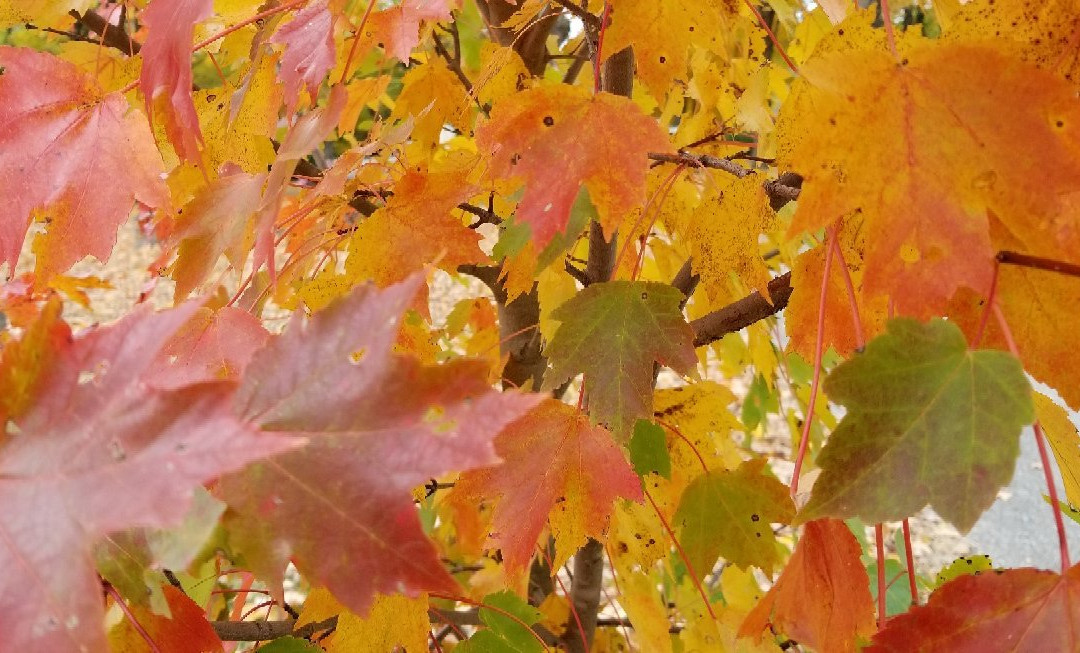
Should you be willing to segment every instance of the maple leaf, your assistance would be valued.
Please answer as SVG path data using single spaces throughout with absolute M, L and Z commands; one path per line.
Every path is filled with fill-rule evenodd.
M 681 527 L 680 542 L 694 571 L 700 577 L 708 576 L 719 556 L 742 568 L 753 565 L 771 575 L 774 564 L 781 561 L 771 523 L 789 523 L 795 513 L 787 487 L 775 478 L 764 474 L 765 459 L 760 458 L 745 462 L 733 471 L 710 472 L 697 478 L 684 490 L 675 519 Z
M 719 178 L 710 186 L 685 234 L 693 255 L 695 272 L 701 276 L 703 285 L 711 300 L 725 299 L 731 301 L 743 297 L 744 289 L 732 294 L 731 276 L 733 272 L 742 283 L 751 290 L 759 290 L 764 298 L 770 296 L 767 286 L 772 277 L 760 254 L 759 235 L 773 228 L 776 221 L 758 176 L 751 174 L 740 179 Z
M 827 378 L 823 387 L 830 398 L 844 405 L 848 411 L 817 459 L 822 472 L 814 486 L 811 499 L 798 516 L 803 522 L 823 516 L 844 517 L 858 516 L 872 523 L 906 518 L 928 503 L 943 517 L 965 533 L 994 500 L 998 489 L 1010 481 L 1018 454 L 1021 427 L 1034 419 L 1029 385 L 1017 360 L 1003 351 L 969 350 L 958 326 L 937 318 L 925 324 L 908 318 L 889 321 L 886 333 L 869 342 L 864 353 L 839 365 Z
M 496 451 L 505 463 L 495 467 L 463 473 L 453 491 L 458 500 L 497 500 L 489 546 L 500 549 L 509 576 L 523 571 L 534 556 L 539 538 L 548 522 L 555 540 L 556 553 L 553 565 L 558 568 L 591 537 L 602 541 L 618 497 L 639 501 L 642 497 L 639 479 L 627 462 L 624 454 L 605 429 L 591 425 L 587 416 L 579 410 L 551 398 L 507 427 L 495 440 Z
M 399 647 L 406 651 L 421 651 L 426 648 L 431 626 L 428 613 L 428 599 L 425 593 L 413 598 L 395 594 L 380 594 L 375 597 L 370 613 L 364 618 L 346 610 L 325 588 L 314 588 L 306 598 L 295 628 L 301 628 L 306 624 L 317 623 L 331 617 L 337 617 L 336 626 L 327 638 L 320 638 L 320 645 L 329 653 L 383 653 Z
M 802 172 L 806 179 L 790 234 L 816 230 L 852 213 L 863 212 L 868 230 L 864 293 L 891 296 L 900 312 L 924 316 L 940 313 L 956 290 L 965 286 L 986 295 L 994 263 L 987 222 L 988 210 L 1034 245 L 1038 238 L 1055 242 L 1068 237 L 1055 219 L 1063 209 L 1061 195 L 1080 189 L 1080 157 L 1072 145 L 1080 120 L 1073 89 L 1060 78 L 988 46 L 956 43 L 923 45 L 906 50 L 900 65 L 884 52 L 860 50 L 834 53 L 809 61 L 800 71 L 807 81 L 800 96 L 785 104 L 780 138 L 786 141 L 780 164 Z M 867 132 L 881 135 L 882 139 L 866 139 Z M 1077 242 L 1062 243 L 1076 252 Z
M 695 0 L 670 0 L 662 3 L 651 0 L 620 0 L 612 3 L 611 24 L 604 35 L 604 56 L 608 57 L 628 46 L 633 46 L 638 76 L 653 96 L 661 101 L 673 86 L 674 79 L 686 79 L 689 59 L 688 52 L 691 45 L 710 50 L 719 54 L 726 54 L 728 24 L 738 13 L 740 4 L 732 0 L 723 0 L 719 2 L 702 2 Z
M 1057 72 L 1074 83 L 1080 81 L 1080 45 L 1072 37 L 1080 26 L 1080 4 L 1075 0 L 984 0 L 970 2 L 943 12 L 943 16 L 956 12 L 947 19 L 947 29 L 943 30 L 942 39 L 984 39 L 991 35 L 996 38 L 1007 39 L 1018 48 L 1025 59 L 1049 70 Z
M 349 243 L 349 256 L 346 261 L 345 273 L 351 283 L 372 278 L 381 288 L 397 282 L 437 261 L 439 267 L 453 273 L 459 265 L 479 262 L 488 259 L 479 246 L 480 236 L 450 212 L 476 192 L 476 187 L 467 182 L 465 166 L 436 170 L 409 170 L 395 185 L 394 195 L 387 200 L 386 206 L 378 209 L 358 226 Z
M 934 592 L 927 603 L 888 621 L 885 628 L 874 637 L 872 646 L 864 650 L 873 652 L 941 650 L 945 651 L 1008 650 L 1017 652 L 1074 651 L 1080 648 L 1080 638 L 1076 626 L 1080 621 L 1080 566 L 1073 566 L 1064 575 L 1035 569 L 1010 569 L 960 576 Z
M 148 380 L 153 386 L 165 389 L 177 389 L 187 386 L 211 381 L 238 380 L 242 371 L 258 349 L 265 344 L 270 335 L 259 320 L 246 311 L 230 306 L 225 306 L 215 310 L 202 307 L 173 336 L 162 348 L 156 363 L 148 372 Z
M 108 533 L 138 526 L 169 526 L 185 517 L 195 487 L 256 459 L 294 447 L 299 441 L 275 435 L 261 435 L 231 413 L 232 383 L 208 383 L 169 392 L 151 388 L 145 381 L 147 371 L 171 335 L 190 318 L 197 306 L 191 304 L 157 315 L 141 309 L 111 327 L 94 330 L 73 342 L 43 373 L 49 389 L 11 428 L 0 456 L 0 500 L 9 512 L 0 529 L 0 560 L 9 578 L 0 594 L 0 631 L 5 649 L 32 650 L 103 649 L 101 586 L 92 564 L 91 544 Z M 64 573 L 41 573 L 49 569 L 64 569 Z
M 753 636 L 759 639 L 770 624 L 790 638 L 821 651 L 858 651 L 857 641 L 874 633 L 874 606 L 869 590 L 869 580 L 860 558 L 862 551 L 855 537 L 842 521 L 826 519 L 808 522 L 787 565 L 769 592 L 746 617 L 739 629 L 739 637 Z
M 329 71 L 333 68 L 336 57 L 333 36 L 333 29 L 336 18 L 330 11 L 329 0 L 319 0 L 309 4 L 299 11 L 291 21 L 282 27 L 271 37 L 270 42 L 284 44 L 285 50 L 281 63 L 281 78 L 284 85 L 286 108 L 290 114 L 295 111 L 301 87 L 306 87 L 313 106 L 317 103 L 319 87 Z
M 208 171 L 226 170 L 223 174 L 232 174 L 226 166 L 237 165 L 251 175 L 265 175 L 268 166 L 275 161 L 276 151 L 268 135 L 275 133 L 283 97 L 282 86 L 278 78 L 278 54 L 265 53 L 245 71 L 242 84 L 237 87 L 227 83 L 215 88 L 200 90 L 194 93 L 196 108 L 205 138 L 202 154 Z
M 145 638 L 149 638 L 160 650 L 178 653 L 211 653 L 223 651 L 223 645 L 211 624 L 207 621 L 205 610 L 179 589 L 166 584 L 163 588 L 169 611 L 169 615 L 156 614 L 148 608 L 138 605 L 128 606 L 132 616 L 142 629 L 143 633 L 136 629 L 129 619 L 123 620 L 109 632 L 110 649 L 118 653 L 139 653 L 150 650 Z
M 170 267 L 170 275 L 176 282 L 174 298 L 181 301 L 205 281 L 223 252 L 234 269 L 242 269 L 253 240 L 252 216 L 259 207 L 266 174 L 250 175 L 233 168 L 225 175 L 211 181 L 209 185 L 185 206 L 178 217 L 165 247 L 166 252 L 176 252 L 176 259 Z
M 164 125 L 170 141 L 181 158 L 197 164 L 200 160 L 199 148 L 203 141 L 192 95 L 191 49 L 195 24 L 213 14 L 213 0 L 173 0 L 151 2 L 147 8 L 138 15 L 149 33 L 140 53 L 143 58 L 139 85 L 144 99 L 147 116 L 152 123 L 154 106 L 160 95 L 165 100 Z
M 484 364 L 463 359 L 443 366 L 424 366 L 411 357 L 395 355 L 391 350 L 400 327 L 400 315 L 412 302 L 424 279 L 416 274 L 409 280 L 381 291 L 365 285 L 306 321 L 297 315 L 283 334 L 273 338 L 248 365 L 235 403 L 240 413 L 268 431 L 305 435 L 310 441 L 303 449 L 268 460 L 220 481 L 221 497 L 238 512 L 233 533 L 247 543 L 248 559 L 261 576 L 279 581 L 289 558 L 305 576 L 327 587 L 350 611 L 366 614 L 375 591 L 416 594 L 424 590 L 458 591 L 455 583 L 440 562 L 434 546 L 422 532 L 410 489 L 449 471 L 497 462 L 491 441 L 498 431 L 540 401 L 540 396 L 495 392 L 487 384 Z
M 552 312 L 551 317 L 562 322 L 545 351 L 553 366 L 544 381 L 544 388 L 556 388 L 580 372 L 599 381 L 588 387 L 590 415 L 597 421 L 608 424 L 617 437 L 624 439 L 630 433 L 635 419 L 652 416 L 653 360 L 682 373 L 692 370 L 697 361 L 693 347 L 693 332 L 683 317 L 680 305 L 684 298 L 680 291 L 666 284 L 651 282 L 613 281 L 591 285 Z
M 1073 424 L 1065 410 L 1044 394 L 1036 392 L 1033 397 L 1035 411 L 1040 424 L 1053 451 L 1064 486 L 1068 503 L 1074 506 L 1080 506 L 1080 430 Z
M 388 55 L 407 63 L 414 49 L 419 42 L 419 26 L 422 21 L 437 21 L 451 18 L 451 10 L 460 6 L 460 0 L 403 0 L 400 4 L 375 13 L 369 19 L 370 30 L 366 33 L 367 37 L 378 42 Z
M 168 191 L 160 178 L 161 160 L 148 127 L 117 92 L 105 96 L 91 77 L 51 54 L 0 46 L 0 133 L 0 193 L 9 200 L 0 222 L 0 260 L 14 270 L 31 218 L 40 217 L 47 225 L 46 233 L 38 236 L 34 246 L 37 279 L 43 283 L 88 254 L 105 261 L 115 243 L 117 228 L 128 216 L 135 201 L 153 207 L 169 205 Z M 109 192 L 99 192 L 101 179 L 109 179 Z
M 605 93 L 593 94 L 583 88 L 566 85 L 552 85 L 526 90 L 507 98 L 495 107 L 490 120 L 478 129 L 476 139 L 481 152 L 490 152 L 492 156 L 491 173 L 498 178 L 524 178 L 525 190 L 517 211 L 517 219 L 531 226 L 533 242 L 540 250 L 556 235 L 566 230 L 572 206 L 582 185 L 586 187 L 606 233 L 610 236 L 628 213 L 643 203 L 649 152 L 668 148 L 667 138 L 654 119 L 647 116 L 630 99 Z

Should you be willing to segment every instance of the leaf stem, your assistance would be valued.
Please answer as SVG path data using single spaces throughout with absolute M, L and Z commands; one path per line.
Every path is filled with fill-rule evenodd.
M 1063 517 L 1044 436 L 1040 423 L 1037 419 L 1033 424 L 1033 429 L 1040 456 L 1042 466 L 1057 530 L 1061 560 L 1061 574 L 1065 574 L 1071 566 L 1067 540 L 1064 527 Z M 1010 352 L 1018 359 L 1020 359 L 1019 351 L 1006 319 L 999 306 L 995 302 L 991 306 Z
M 144 640 L 152 653 L 161 653 L 161 649 L 131 611 L 123 598 L 110 582 L 102 581 L 106 591 L 121 610 L 134 629 Z
M 799 480 L 802 466 L 805 458 L 818 391 L 822 365 L 824 334 L 824 322 L 827 300 L 828 281 L 832 263 L 833 249 L 830 242 L 826 244 L 826 253 L 819 300 L 818 315 L 815 349 L 814 372 L 809 400 L 804 422 L 790 488 L 791 498 L 795 498 L 798 492 Z M 827 231 L 826 240 L 832 240 L 831 234 Z
M 652 506 L 665 530 L 671 538 L 674 545 L 680 557 L 686 566 L 689 575 L 693 583 L 704 603 L 707 611 L 714 622 L 718 619 L 714 612 L 698 576 L 674 533 L 672 528 L 664 516 L 653 498 L 646 487 L 642 487 L 644 494 Z
M 995 262 L 992 273 L 990 288 L 979 324 L 970 346 L 971 349 L 976 349 L 982 341 L 996 298 L 997 287 L 999 279 L 1000 259 Z
M 360 35 L 372 11 L 375 4 L 375 0 L 369 0 L 368 4 L 359 24 L 354 32 L 352 36 L 352 43 L 343 70 L 339 83 L 344 84 L 348 77 L 349 70 L 360 40 Z
M 878 609 L 877 624 L 879 630 L 883 629 L 887 613 L 886 599 L 887 587 L 885 575 L 885 560 L 883 524 L 879 522 L 875 526 L 876 569 L 877 583 L 877 604 Z
M 756 18 L 759 24 L 765 31 L 776 50 L 789 68 L 796 74 L 800 74 L 798 68 L 789 57 L 773 31 L 756 6 L 751 0 L 744 0 L 745 5 L 749 8 Z
M 880 9 L 882 16 L 883 25 L 886 33 L 887 42 L 891 53 L 895 59 L 899 62 L 900 58 L 897 47 L 893 23 L 892 24 L 891 13 L 889 7 L 888 0 L 880 0 Z
M 657 420 L 658 424 L 671 431 L 683 440 L 691 449 L 698 459 L 705 473 L 709 473 L 709 469 L 702 455 L 693 443 L 675 426 L 663 420 Z
M 911 600 L 913 605 L 918 605 L 919 600 L 915 574 L 911 535 L 909 519 L 905 518 L 902 526 L 905 545 L 905 549 L 907 570 Z

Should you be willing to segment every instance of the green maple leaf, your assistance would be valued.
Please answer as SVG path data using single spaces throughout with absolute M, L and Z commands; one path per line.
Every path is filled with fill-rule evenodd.
M 701 578 L 708 574 L 719 556 L 743 568 L 753 564 L 771 575 L 774 564 L 781 561 L 771 523 L 789 523 L 795 512 L 787 487 L 775 478 L 762 473 L 765 463 L 764 458 L 745 462 L 735 470 L 710 472 L 695 479 L 683 493 L 675 518 L 681 529 L 679 540 L 695 573 Z
M 651 282 L 614 281 L 592 285 L 553 311 L 552 318 L 561 322 L 546 352 L 553 366 L 545 381 L 545 389 L 557 387 L 581 371 L 586 375 L 590 414 L 594 420 L 608 424 L 618 438 L 625 440 L 637 418 L 652 416 L 653 365 L 655 361 L 685 374 L 697 364 L 693 346 L 693 331 L 683 316 L 680 305 L 684 298 L 680 291 L 666 284 Z
M 840 365 L 827 379 L 824 386 L 830 397 L 847 407 L 848 412 L 817 459 L 822 471 L 814 487 L 812 498 L 799 515 L 801 522 L 827 516 L 843 518 L 857 516 L 871 523 L 909 517 L 928 503 L 944 518 L 966 533 L 993 502 L 998 489 L 1010 481 L 1018 454 L 1021 427 L 1034 421 L 1031 390 L 1018 360 L 1005 352 L 968 350 L 963 334 L 955 324 L 938 319 L 923 323 L 908 318 L 889 321 L 886 333 L 870 342 L 864 353 Z

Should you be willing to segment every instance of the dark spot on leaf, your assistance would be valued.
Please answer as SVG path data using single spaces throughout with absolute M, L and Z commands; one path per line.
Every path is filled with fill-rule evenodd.
M 519 162 L 521 158 L 520 154 L 515 154 L 511 156 L 510 161 L 510 165 L 515 165 Z
M 751 517 L 751 521 L 755 522 L 759 521 L 760 517 L 756 514 L 752 514 Z
M 619 551 L 624 554 L 628 553 L 629 549 L 626 543 L 622 542 L 619 542 L 618 545 Z
M 219 103 L 216 107 L 217 110 L 219 111 L 223 110 L 224 104 L 225 103 Z
M 635 533 L 635 538 L 639 540 L 643 539 L 643 536 L 639 533 Z
M 554 121 L 553 117 L 549 116 L 545 116 L 543 119 L 544 126 L 545 125 L 549 127 L 554 125 Z
M 907 66 L 909 62 L 909 60 L 908 58 L 904 58 L 903 60 L 902 58 L 901 65 L 903 66 Z
M 652 545 L 656 543 L 655 539 L 650 537 L 647 543 L 648 545 Z
M 692 32 L 696 31 L 695 30 L 695 26 L 691 25 L 689 27 L 689 31 Z
M 755 534 L 757 538 L 761 538 L 762 537 L 762 533 L 760 532 L 755 533 Z
M 843 36 L 845 32 L 844 29 L 842 29 L 838 30 L 838 36 Z
M 662 64 L 666 63 L 666 57 L 662 55 L 659 58 L 659 62 Z
M 648 298 L 648 293 L 643 291 L 641 294 L 641 299 L 643 300 L 647 300 Z
M 207 103 L 211 103 L 216 100 L 217 96 L 216 94 L 209 94 L 207 97 Z
M 1056 123 L 1055 123 L 1058 128 L 1063 128 L 1064 126 L 1064 121 L 1060 120 L 1057 120 Z

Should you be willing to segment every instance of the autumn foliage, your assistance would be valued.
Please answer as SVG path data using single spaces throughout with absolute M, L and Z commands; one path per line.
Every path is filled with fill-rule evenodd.
M 0 388 L 0 651 L 203 651 L 333 651 L 912 651 L 1080 651 L 1080 573 L 1071 563 L 1062 521 L 1080 506 L 1080 437 L 1061 404 L 1080 410 L 1080 3 L 991 0 L 873 3 L 731 0 L 11 0 L 0 7 Z M 885 550 L 883 523 L 898 527 L 927 506 L 966 533 L 1012 479 L 1024 427 L 1032 425 L 1049 483 L 1041 542 L 1061 548 L 1061 570 L 997 569 L 971 558 L 942 570 L 915 567 L 910 537 Z M 145 290 L 121 319 L 75 330 L 73 314 L 97 310 L 109 295 L 103 271 L 124 228 L 155 249 Z M 1033 391 L 1030 378 L 1052 387 L 1060 400 Z

